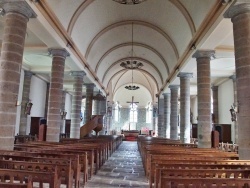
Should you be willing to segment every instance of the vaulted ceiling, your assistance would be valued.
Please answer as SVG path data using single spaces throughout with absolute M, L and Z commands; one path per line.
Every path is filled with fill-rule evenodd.
M 136 101 L 140 101 L 138 106 L 145 107 L 149 102 L 156 103 L 156 95 L 168 91 L 169 84 L 179 84 L 179 79 L 175 77 L 180 72 L 194 72 L 194 77 L 191 81 L 191 93 L 196 95 L 196 60 L 191 58 L 196 49 L 216 49 L 216 55 L 211 62 L 211 73 L 213 84 L 218 85 L 234 73 L 234 60 L 232 26 L 230 20 L 223 18 L 223 14 L 232 2 L 224 0 L 148 0 L 138 5 L 124 5 L 111 0 L 43 0 L 35 1 L 25 0 L 36 11 L 38 18 L 29 20 L 25 47 L 24 68 L 33 72 L 45 80 L 49 81 L 51 65 L 51 58 L 47 52 L 48 48 L 57 47 L 66 48 L 71 55 L 66 62 L 64 88 L 70 92 L 72 91 L 72 79 L 69 74 L 70 71 L 82 70 L 88 73 L 83 82 L 96 84 L 96 91 L 100 90 L 111 101 L 117 101 L 125 107 L 134 95 Z M 142 62 L 144 66 L 133 71 L 120 67 L 121 62 L 131 59 L 131 56 L 137 61 Z M 141 88 L 135 91 L 128 91 L 123 87 L 131 83 L 133 74 L 133 83 Z M 0 31 L 2 34 L 4 18 L 0 18 Z M 131 55 L 132 41 L 132 31 L 133 33 L 133 45 L 134 53 Z

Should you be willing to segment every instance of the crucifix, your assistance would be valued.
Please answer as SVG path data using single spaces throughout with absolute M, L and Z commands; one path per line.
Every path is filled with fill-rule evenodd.
M 132 100 L 131 101 L 127 101 L 128 104 L 129 102 L 131 106 L 131 110 L 133 113 L 133 123 L 134 121 L 134 112 L 136 104 L 140 102 L 135 102 L 134 100 L 134 96 L 132 96 Z M 129 122 L 129 131 L 130 129 L 130 123 L 132 122 Z

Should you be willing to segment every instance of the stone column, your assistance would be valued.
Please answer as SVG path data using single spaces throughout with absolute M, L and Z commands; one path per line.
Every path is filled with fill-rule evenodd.
M 1 50 L 0 71 L 0 112 L 0 130 L 0 142 L 1 143 L 0 149 L 13 150 L 14 142 L 14 138 L 16 119 L 17 110 L 16 105 L 18 95 L 20 80 L 20 73 L 22 65 L 25 37 L 26 36 L 27 24 L 29 18 L 33 18 L 37 16 L 36 15 L 26 2 L 17 1 L 1 0 L 0 2 L 0 6 L 3 10 L 2 11 L 2 15 L 5 15 L 3 35 L 2 46 Z
M 212 90 L 213 94 L 212 93 L 213 99 L 213 118 L 214 122 L 212 123 L 218 124 L 219 122 L 219 116 L 218 101 L 218 86 L 212 86 Z
M 192 73 L 188 73 L 182 72 L 178 74 L 178 77 L 180 77 L 180 137 L 181 143 L 190 143 L 190 131 L 191 133 L 190 124 L 191 124 L 190 117 L 190 78 L 194 77 Z
M 211 56 L 214 56 L 215 52 L 216 51 L 210 50 L 197 50 L 193 56 L 197 61 L 197 85 L 198 107 L 198 147 L 201 148 L 211 148 L 211 133 L 212 129 L 211 112 L 211 98 L 210 67 L 210 60 Z
M 234 100 L 234 104 L 233 105 L 236 109 L 237 111 L 238 109 L 237 110 L 238 105 L 237 94 L 236 79 L 236 75 L 233 75 L 228 78 L 232 79 L 233 83 Z M 236 142 L 234 143 L 238 144 L 238 120 L 233 122 L 234 126 L 233 128 L 232 135 L 234 135 L 233 142 Z M 238 117 L 238 114 L 237 115 Z
M 250 159 L 250 139 L 249 135 L 250 129 L 250 99 L 249 101 L 250 95 L 250 60 L 249 62 L 250 56 L 250 42 L 249 44 L 250 38 L 250 1 L 236 1 L 234 5 L 230 7 L 224 15 L 225 18 L 230 18 L 233 24 L 234 42 L 235 55 L 236 77 L 237 92 L 238 102 L 238 124 L 240 128 L 238 129 L 238 133 L 239 155 L 240 159 Z
M 164 118 L 163 120 L 164 116 L 164 99 L 161 99 L 159 95 L 158 97 L 158 132 L 157 130 L 158 134 L 158 137 L 166 137 L 166 128 L 164 128 Z
M 178 95 L 179 85 L 171 85 L 169 86 L 171 93 L 171 106 L 170 123 L 170 139 L 174 140 L 178 140 Z
M 61 106 L 60 113 L 66 113 L 65 112 L 65 105 L 66 91 L 63 91 L 62 94 L 62 101 Z M 61 114 L 61 118 L 62 118 L 60 129 L 60 133 L 64 134 L 65 132 L 65 125 L 66 121 L 65 123 L 65 117 L 62 116 L 62 114 Z
M 95 85 L 91 83 L 92 84 L 84 84 L 84 85 L 86 88 L 86 97 L 85 108 L 84 123 L 85 125 L 90 119 L 91 121 L 92 113 L 92 105 L 93 93 Z
M 71 123 L 70 134 L 70 138 L 80 138 L 80 126 L 81 118 L 80 120 L 81 112 L 82 96 L 83 78 L 86 74 L 82 71 L 78 71 L 80 72 L 72 72 L 71 75 L 72 76 L 74 77 L 73 94 L 72 102 L 71 115 Z
M 20 120 L 19 135 L 26 135 L 27 121 L 27 114 L 25 112 L 27 102 L 29 102 L 29 98 L 30 88 L 31 78 L 33 74 L 34 73 L 32 73 L 28 71 L 24 71 L 24 77 L 23 90 L 22 94 L 21 111 Z
M 60 129 L 61 121 L 61 115 L 60 115 L 62 99 L 63 89 L 64 70 L 65 64 L 65 60 L 68 55 L 69 57 L 69 53 L 64 49 L 49 49 L 50 54 L 53 56 L 51 74 L 50 85 L 49 98 L 48 105 L 47 126 L 47 132 L 46 141 L 55 142 L 59 142 Z
M 164 126 L 163 126 L 165 130 L 164 129 L 165 136 L 163 137 L 167 138 L 170 138 L 170 93 L 165 93 L 163 94 L 164 98 L 164 115 L 163 119 L 164 121 Z
M 104 97 L 99 93 L 93 97 L 93 109 L 94 107 L 93 111 L 93 115 L 104 115 L 106 113 L 102 114 L 101 114 L 102 102 L 104 99 Z

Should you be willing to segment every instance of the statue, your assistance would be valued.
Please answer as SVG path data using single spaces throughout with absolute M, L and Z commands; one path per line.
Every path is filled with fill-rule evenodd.
M 232 123 L 234 120 L 236 123 L 237 119 L 237 111 L 235 107 L 233 106 L 232 105 L 230 110 L 231 116 Z

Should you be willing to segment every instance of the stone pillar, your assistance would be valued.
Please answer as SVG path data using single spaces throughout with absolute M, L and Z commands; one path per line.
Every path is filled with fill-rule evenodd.
M 188 73 L 182 72 L 178 74 L 178 77 L 180 77 L 180 137 L 181 143 L 190 143 L 190 136 L 191 130 L 190 123 L 191 125 L 190 116 L 190 78 L 194 77 L 192 73 Z
M 29 102 L 29 98 L 30 88 L 31 78 L 33 73 L 32 73 L 28 71 L 24 71 L 24 78 L 23 89 L 22 96 L 21 109 L 20 120 L 19 135 L 26 135 L 27 121 L 27 114 L 25 112 L 27 102 Z
M 166 137 L 166 128 L 164 128 L 164 99 L 161 99 L 159 95 L 158 98 L 158 132 L 157 130 L 158 134 L 158 137 Z
M 250 42 L 249 44 L 250 38 L 250 1 L 236 1 L 234 5 L 230 7 L 224 15 L 225 18 L 230 18 L 233 24 L 234 42 L 235 55 L 236 77 L 237 92 L 238 102 L 238 124 L 240 128 L 238 129 L 238 133 L 239 155 L 240 159 L 250 159 L 250 139 L 249 135 L 250 129 L 250 99 L 249 101 L 250 95 L 250 60 L 249 62 L 250 56 Z
M 92 113 L 92 105 L 93 93 L 95 85 L 93 84 L 84 84 L 84 85 L 86 88 L 86 97 L 85 108 L 84 123 L 85 125 L 90 119 L 91 121 Z
M 74 77 L 73 94 L 72 102 L 71 115 L 71 123 L 70 134 L 70 138 L 80 138 L 80 126 L 81 118 L 80 120 L 81 112 L 82 96 L 83 78 L 86 74 L 82 71 L 78 71 L 80 72 L 72 72 L 71 75 L 72 76 Z
M 228 78 L 232 79 L 233 83 L 234 100 L 234 104 L 233 105 L 236 109 L 237 111 L 238 109 L 237 110 L 238 106 L 237 93 L 236 80 L 236 75 L 233 75 Z M 233 122 L 234 126 L 233 128 L 232 135 L 234 135 L 234 138 L 232 139 L 234 143 L 238 144 L 238 120 Z M 237 115 L 238 117 L 238 114 Z
M 193 56 L 197 61 L 197 80 L 198 112 L 198 147 L 201 148 L 211 148 L 211 133 L 212 129 L 211 112 L 211 98 L 210 67 L 210 60 L 211 56 L 214 56 L 215 52 L 216 51 L 210 50 L 197 50 Z
M 163 94 L 164 98 L 164 115 L 163 119 L 164 121 L 164 126 L 163 126 L 165 130 L 164 129 L 165 136 L 163 137 L 167 138 L 170 138 L 170 93 L 165 93 Z
M 219 116 L 218 101 L 218 86 L 212 86 L 212 90 L 213 94 L 212 93 L 213 99 L 213 120 L 214 122 L 212 123 L 218 124 L 219 122 Z
M 36 17 L 36 15 L 26 2 L 17 1 L 1 0 L 0 5 L 2 9 L 2 16 L 5 13 L 3 36 L 1 52 L 0 69 L 0 108 L 0 130 L 0 142 L 1 143 L 0 149 L 13 150 L 16 119 L 17 110 L 16 105 L 18 95 L 20 80 L 20 75 L 22 64 L 24 45 L 26 33 L 28 19 Z
M 60 129 L 61 121 L 61 115 L 60 115 L 62 99 L 63 89 L 64 69 L 65 65 L 65 61 L 66 57 L 70 54 L 64 49 L 49 49 L 49 51 L 52 55 L 53 56 L 51 73 L 50 85 L 49 96 L 48 106 L 47 125 L 47 132 L 46 141 L 55 142 L 59 142 Z
M 62 120 L 61 123 L 60 129 L 60 133 L 64 134 L 65 132 L 65 122 L 66 124 L 65 120 L 65 116 L 62 115 L 67 112 L 65 110 L 65 105 L 66 91 L 63 91 L 62 94 L 62 100 L 61 107 L 60 111 Z
M 170 123 L 170 139 L 174 140 L 178 140 L 178 95 L 179 85 L 171 85 L 169 86 L 171 93 L 171 106 Z
M 93 111 L 93 115 L 104 115 L 106 113 L 103 113 L 101 114 L 101 110 L 103 110 L 102 107 L 102 101 L 103 101 L 106 99 L 99 93 L 93 97 L 93 109 L 94 107 Z

